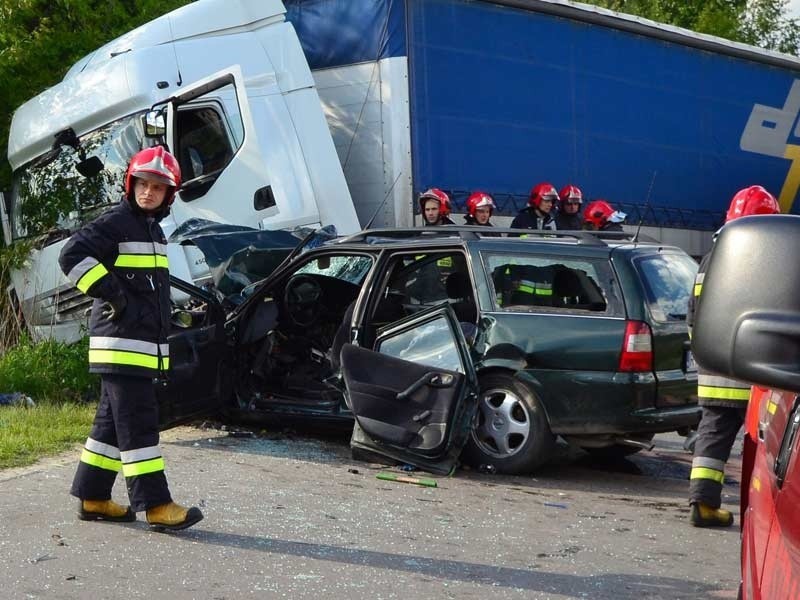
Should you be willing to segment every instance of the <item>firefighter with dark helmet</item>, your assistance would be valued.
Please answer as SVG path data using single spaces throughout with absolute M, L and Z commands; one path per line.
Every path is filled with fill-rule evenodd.
M 450 199 L 447 193 L 438 188 L 431 188 L 420 194 L 418 201 L 424 226 L 430 226 L 451 225 L 455 223 L 449 217 L 451 210 L 451 206 Z
M 743 423 L 750 394 L 750 384 L 720 376 L 698 368 L 698 403 L 703 409 L 695 443 L 689 487 L 690 521 L 696 527 L 730 526 L 734 521 L 732 512 L 721 508 L 721 497 L 724 480 L 724 469 L 737 434 Z M 725 223 L 741 217 L 760 214 L 780 214 L 780 207 L 774 196 L 761 186 L 755 185 L 739 190 L 734 196 L 727 211 Z M 690 334 L 693 326 L 697 305 L 700 301 L 704 276 L 711 251 L 702 258 L 695 282 L 693 293 L 690 297 L 687 318 Z
M 511 224 L 512 228 L 540 230 L 556 230 L 557 226 L 553 210 L 559 197 L 555 188 L 551 183 L 543 182 L 533 187 L 530 192 L 528 206 L 517 214 Z
M 84 447 L 70 493 L 80 499 L 78 514 L 80 520 L 134 521 L 136 512 L 144 511 L 153 530 L 180 530 L 197 523 L 204 517 L 198 507 L 186 508 L 172 502 L 164 470 L 164 462 L 159 448 L 158 409 L 153 381 L 164 376 L 169 367 L 170 289 L 166 240 L 159 223 L 168 213 L 181 182 L 180 166 L 174 156 L 160 145 L 137 152 L 131 159 L 123 181 L 125 194 L 120 203 L 77 231 L 62 249 L 59 260 L 62 270 L 80 291 L 94 298 L 90 320 L 89 371 L 101 374 L 101 396 L 91 431 Z M 124 475 L 131 506 L 124 507 L 111 500 L 112 486 L 119 471 Z
M 492 227 L 490 220 L 496 206 L 492 197 L 487 193 L 480 191 L 474 191 L 466 200 L 467 214 L 464 221 L 468 225 L 475 225 Z

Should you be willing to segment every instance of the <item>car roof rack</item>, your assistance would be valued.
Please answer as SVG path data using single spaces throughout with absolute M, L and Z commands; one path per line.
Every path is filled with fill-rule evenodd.
M 475 240 L 487 237 L 497 237 L 501 234 L 508 239 L 526 239 L 535 238 L 573 240 L 578 244 L 589 245 L 608 245 L 606 242 L 661 243 L 650 236 L 620 231 L 591 231 L 587 230 L 567 231 L 536 230 L 468 225 L 445 225 L 443 226 L 403 228 L 381 228 L 367 229 L 339 239 L 336 243 L 350 243 L 357 242 L 372 243 L 406 240 L 413 238 L 420 240 L 434 238 L 459 238 L 465 240 Z

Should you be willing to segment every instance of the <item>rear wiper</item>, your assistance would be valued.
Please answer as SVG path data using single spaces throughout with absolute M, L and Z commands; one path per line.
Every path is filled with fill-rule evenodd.
M 686 312 L 681 314 L 679 313 L 668 313 L 668 317 L 674 319 L 685 320 L 687 316 Z

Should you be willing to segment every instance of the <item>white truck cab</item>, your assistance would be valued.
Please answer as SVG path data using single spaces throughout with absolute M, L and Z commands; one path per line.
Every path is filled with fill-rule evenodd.
M 7 154 L 13 170 L 13 187 L 0 204 L 7 244 L 30 240 L 35 247 L 25 268 L 12 273 L 12 284 L 32 336 L 77 340 L 89 300 L 76 291 L 59 270 L 57 256 L 71 232 L 122 198 L 124 171 L 131 156 L 144 147 L 164 143 L 179 160 L 184 181 L 168 218 L 161 222 L 167 236 L 179 225 L 192 217 L 265 229 L 289 229 L 300 226 L 335 225 L 340 234 L 357 231 L 360 227 L 312 77 L 293 26 L 284 19 L 285 10 L 280 0 L 198 0 L 129 32 L 77 62 L 60 83 L 22 105 L 13 115 Z M 195 248 L 169 245 L 170 271 L 182 279 L 201 284 L 208 273 L 201 254 Z

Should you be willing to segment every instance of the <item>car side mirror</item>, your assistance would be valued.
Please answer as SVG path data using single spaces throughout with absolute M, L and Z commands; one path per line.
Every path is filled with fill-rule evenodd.
M 703 282 L 692 335 L 693 352 L 698 363 L 708 371 L 767 387 L 800 392 L 800 273 L 794 261 L 800 251 L 800 217 L 791 215 L 765 215 L 740 218 L 724 226 L 715 244 Z

